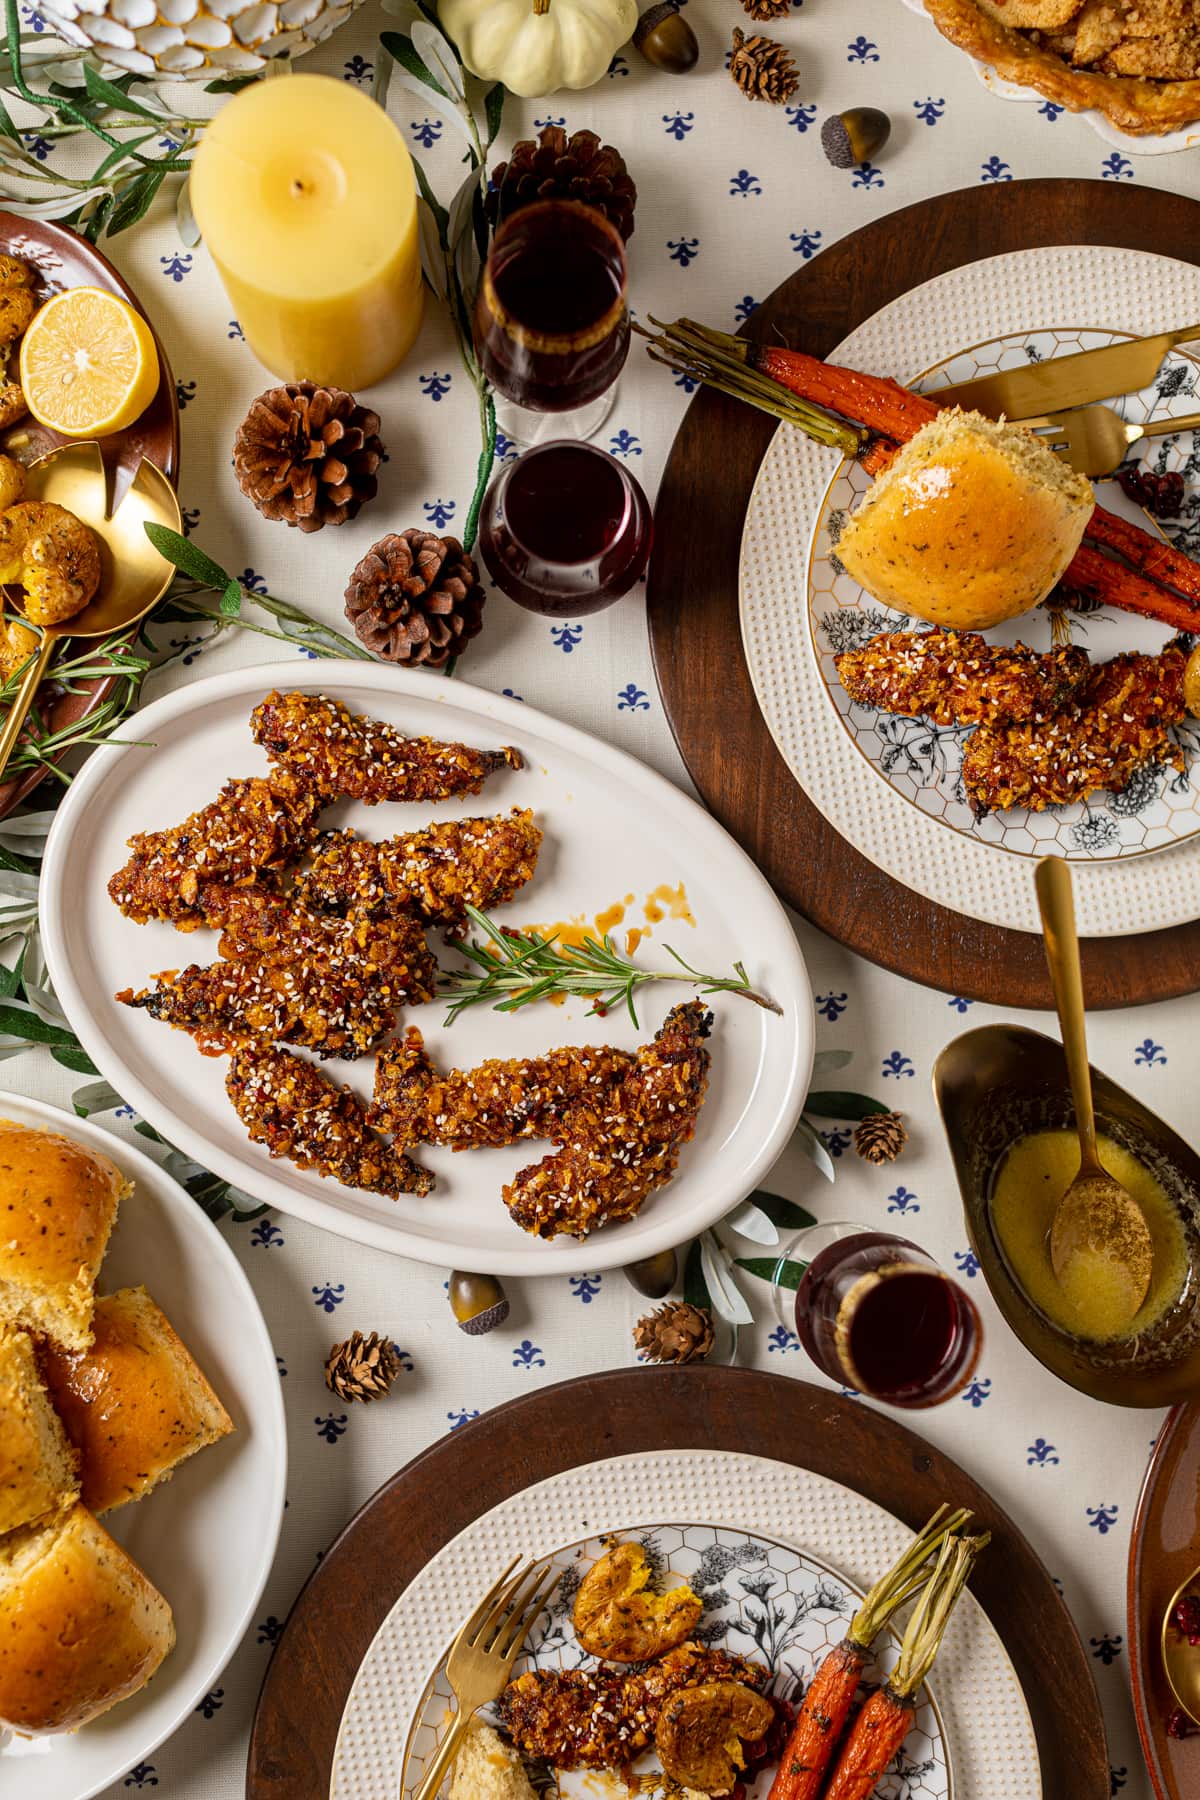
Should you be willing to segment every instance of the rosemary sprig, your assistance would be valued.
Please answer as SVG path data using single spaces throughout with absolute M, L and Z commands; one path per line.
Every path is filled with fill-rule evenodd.
M 471 1006 L 490 1005 L 494 1011 L 511 1012 L 551 996 L 572 996 L 592 999 L 590 1015 L 603 1016 L 620 1004 L 626 1007 L 635 1027 L 639 1025 L 633 998 L 636 988 L 651 982 L 672 981 L 690 983 L 704 995 L 721 992 L 741 995 L 762 1008 L 781 1014 L 782 1008 L 773 1000 L 752 988 L 742 962 L 734 962 L 734 976 L 713 976 L 695 969 L 668 945 L 662 946 L 680 968 L 666 972 L 643 969 L 621 954 L 609 933 L 600 938 L 587 934 L 581 944 L 561 944 L 556 933 L 547 936 L 533 930 L 518 931 L 500 927 L 478 908 L 467 906 L 467 915 L 487 941 L 461 940 L 455 946 L 474 967 L 468 969 L 439 971 L 439 992 L 451 1000 L 447 1024 Z

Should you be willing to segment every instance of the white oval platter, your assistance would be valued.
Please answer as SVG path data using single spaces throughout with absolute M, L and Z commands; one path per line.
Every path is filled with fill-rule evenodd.
M 172 1606 L 178 1641 L 155 1677 L 142 1692 L 76 1733 L 35 1740 L 9 1739 L 0 1749 L 0 1800 L 88 1800 L 142 1764 L 214 1688 L 253 1616 L 272 1564 L 283 1514 L 287 1458 L 285 1421 L 275 1354 L 250 1284 L 225 1239 L 182 1188 L 148 1156 L 102 1128 L 41 1102 L 0 1092 L 0 1116 L 40 1129 L 59 1131 L 111 1157 L 135 1185 L 122 1205 L 101 1271 L 99 1292 L 145 1284 L 207 1375 L 234 1420 L 234 1433 L 181 1464 L 170 1481 L 142 1500 L 105 1515 L 102 1523 L 145 1570 Z
M 288 661 L 199 682 L 163 698 L 136 715 L 138 743 L 92 758 L 59 808 L 43 862 L 41 922 L 52 981 L 75 1031 L 111 1085 L 173 1144 L 259 1199 L 360 1242 L 449 1267 L 519 1274 L 560 1274 L 618 1267 L 681 1242 L 718 1219 L 755 1186 L 784 1149 L 801 1112 L 814 1049 L 811 993 L 801 953 L 782 907 L 744 852 L 699 806 L 633 758 L 515 701 L 434 676 L 365 663 Z M 274 686 L 327 693 L 416 735 L 519 748 L 527 766 L 498 776 L 474 799 L 437 805 L 338 806 L 323 815 L 327 826 L 349 823 L 375 838 L 417 828 L 429 820 L 532 806 L 547 835 L 535 879 L 499 917 L 511 926 L 587 919 L 624 907 L 624 923 L 652 933 L 636 950 L 639 964 L 670 968 L 669 944 L 697 968 L 723 974 L 742 959 L 752 982 L 780 1003 L 780 1016 L 733 995 L 713 995 L 712 1080 L 694 1140 L 683 1149 L 675 1181 L 649 1198 L 638 1217 L 580 1240 L 529 1238 L 510 1220 L 499 1196 L 503 1183 L 545 1149 L 528 1143 L 504 1150 L 420 1153 L 438 1176 L 432 1195 L 392 1200 L 348 1189 L 270 1157 L 249 1141 L 225 1094 L 223 1059 L 200 1056 L 190 1038 L 112 1000 L 118 989 L 144 986 L 152 972 L 215 956 L 215 933 L 177 934 L 167 925 L 139 926 L 121 917 L 104 890 L 132 832 L 171 824 L 214 797 L 224 779 L 266 771 L 247 724 L 252 707 Z M 639 1044 L 691 989 L 667 983 L 638 994 L 639 1032 L 626 1013 L 590 1019 L 585 1001 L 537 1005 L 505 1016 L 477 1007 L 446 1028 L 441 1003 L 407 1011 L 400 1024 L 418 1023 L 437 1066 L 469 1066 L 491 1056 L 524 1056 L 566 1043 Z M 369 1095 L 373 1059 L 331 1064 L 328 1073 Z

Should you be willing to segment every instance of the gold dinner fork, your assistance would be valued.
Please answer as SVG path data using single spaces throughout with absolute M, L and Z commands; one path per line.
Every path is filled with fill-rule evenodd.
M 1128 423 L 1111 407 L 1096 404 L 1057 414 L 1049 414 L 1021 421 L 1026 426 L 1037 431 L 1043 442 L 1078 472 L 1095 479 L 1112 474 L 1122 463 L 1130 446 L 1146 438 L 1200 428 L 1200 414 L 1154 419 L 1141 424 Z
M 457 1702 L 457 1710 L 445 1736 L 411 1800 L 434 1800 L 442 1781 L 477 1710 L 500 1695 L 508 1680 L 529 1629 L 557 1586 L 563 1572 L 553 1573 L 550 1566 L 531 1560 L 514 1575 L 520 1557 L 514 1559 L 460 1629 L 447 1658 L 446 1673 Z

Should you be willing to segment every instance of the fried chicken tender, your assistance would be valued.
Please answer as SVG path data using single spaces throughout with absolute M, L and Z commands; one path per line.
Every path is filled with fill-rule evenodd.
M 523 1758 L 544 1760 L 558 1768 L 588 1767 L 620 1770 L 631 1764 L 652 1741 L 665 1704 L 682 1689 L 702 1683 L 731 1680 L 761 1692 L 769 1678 L 769 1670 L 734 1653 L 686 1642 L 640 1670 L 624 1671 L 611 1668 L 528 1670 L 509 1683 L 497 1703 L 501 1721 Z
M 1047 721 L 984 725 L 966 742 L 961 773 L 966 794 L 978 817 L 1015 806 L 1037 811 L 1082 800 L 1098 790 L 1121 791 L 1140 768 L 1162 764 L 1184 768 L 1183 752 L 1169 730 L 1185 716 L 1184 675 L 1188 657 L 1173 644 L 1156 657 L 1127 652 L 1093 668 L 1075 699 Z
M 425 1051 L 420 1031 L 410 1027 L 403 1038 L 386 1043 L 377 1055 L 371 1123 L 404 1144 L 450 1145 L 457 1150 L 479 1147 L 496 1147 L 531 1138 L 561 1140 L 565 1115 L 587 1094 L 596 1100 L 612 1091 L 636 1065 L 633 1054 L 607 1047 L 566 1047 L 536 1058 L 486 1061 L 474 1068 L 438 1074 Z
M 379 920 L 354 912 L 343 918 L 288 906 L 257 910 L 230 922 L 218 943 L 224 960 L 156 975 L 157 988 L 117 994 L 120 1002 L 145 1009 L 154 1017 L 192 1033 L 208 1048 L 222 1048 L 249 1035 L 316 1049 L 321 1057 L 353 1058 L 369 1051 L 394 1026 L 397 1007 L 433 998 L 434 965 L 419 922 L 405 915 Z
M 853 700 L 897 715 L 927 717 L 939 726 L 976 724 L 985 721 L 1042 719 L 1060 710 L 1089 675 L 1087 651 L 1072 645 L 1041 654 L 1019 643 L 1015 647 L 993 646 L 978 633 L 935 630 L 923 632 L 898 631 L 880 634 L 862 647 L 842 653 L 834 659 L 843 687 Z
M 24 611 L 31 624 L 51 626 L 82 611 L 99 588 L 101 569 L 99 548 L 94 532 L 70 511 L 54 502 L 23 501 L 10 506 L 0 517 L 0 583 L 19 583 L 24 591 Z
M 285 1050 L 264 1043 L 251 1041 L 239 1044 L 231 1058 L 226 1079 L 227 1093 L 253 1141 L 265 1146 L 272 1158 L 282 1158 L 350 1187 L 379 1193 L 394 1200 L 402 1193 L 426 1194 L 434 1187 L 434 1176 L 382 1141 L 367 1127 L 365 1108 L 350 1088 L 337 1086 L 311 1064 Z
M 392 725 L 353 714 L 343 704 L 325 696 L 275 690 L 250 715 L 254 739 L 265 749 L 273 762 L 284 765 L 313 784 L 326 798 L 347 797 L 374 804 L 384 801 L 431 801 L 479 792 L 485 780 L 498 769 L 523 767 L 521 755 L 512 748 L 487 751 L 427 738 L 409 738 Z
M 671 1179 L 682 1145 L 691 1138 L 707 1086 L 710 1056 L 704 1045 L 712 1020 L 701 1003 L 693 1000 L 673 1008 L 652 1043 L 638 1050 L 634 1067 L 613 1091 L 584 1094 L 565 1114 L 560 1134 L 563 1148 L 519 1171 L 502 1195 L 516 1224 L 545 1239 L 567 1233 L 581 1238 L 606 1222 L 635 1216 L 648 1194 Z
M 273 770 L 267 777 L 241 778 L 227 781 L 218 798 L 174 827 L 133 835 L 128 842 L 135 855 L 108 881 L 108 894 L 127 916 L 142 924 L 150 919 L 164 919 L 187 927 L 208 922 L 200 898 L 202 888 L 211 895 L 215 884 L 253 882 L 261 873 L 285 866 L 296 860 L 314 839 L 322 800 L 313 787 L 287 770 Z
M 316 910 L 342 911 L 351 905 L 381 913 L 397 910 L 413 910 L 431 924 L 461 925 L 468 904 L 485 910 L 509 901 L 534 873 L 543 834 L 529 810 L 512 809 L 511 814 L 438 822 L 418 831 L 375 843 L 360 838 L 351 830 L 324 835 L 316 843 L 313 862 L 299 878 L 292 892 Z

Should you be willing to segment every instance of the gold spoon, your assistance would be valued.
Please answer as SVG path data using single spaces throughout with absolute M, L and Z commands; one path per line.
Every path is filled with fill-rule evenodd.
M 1091 1077 L 1086 1045 L 1082 979 L 1070 867 L 1061 857 L 1047 857 L 1038 862 L 1035 879 L 1046 951 L 1073 1096 L 1081 1156 L 1079 1172 L 1059 1203 L 1050 1232 L 1050 1258 L 1056 1278 L 1068 1296 L 1103 1288 L 1114 1333 L 1130 1323 L 1145 1299 L 1152 1271 L 1153 1245 L 1142 1211 L 1128 1191 L 1104 1169 L 1098 1157 Z
M 40 642 L 25 670 L 0 731 L 0 778 L 19 739 L 32 702 L 58 644 L 66 638 L 92 639 L 109 636 L 139 622 L 165 594 L 176 571 L 151 544 L 143 525 L 153 521 L 178 532 L 182 524 L 177 496 L 166 476 L 152 463 L 144 459 L 115 514 L 109 517 L 106 475 L 98 443 L 87 441 L 56 448 L 27 469 L 26 498 L 55 502 L 79 517 L 96 534 L 100 545 L 101 577 L 95 597 L 77 614 L 54 625 L 40 627 Z M 23 616 L 9 593 L 9 602 L 18 619 Z
M 1164 1612 L 1160 1637 L 1162 1661 L 1169 1685 L 1176 1701 L 1195 1723 L 1200 1724 L 1200 1646 L 1191 1646 L 1187 1638 L 1172 1625 L 1172 1616 L 1179 1600 L 1190 1593 L 1200 1593 L 1200 1567 L 1188 1575 L 1172 1596 Z

